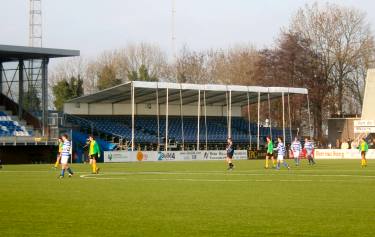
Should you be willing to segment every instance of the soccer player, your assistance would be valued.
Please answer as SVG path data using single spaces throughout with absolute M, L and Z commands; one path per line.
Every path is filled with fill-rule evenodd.
M 306 151 L 306 155 L 309 163 L 309 165 L 315 165 L 315 161 L 313 157 L 313 153 L 314 147 L 313 142 L 308 140 L 308 138 L 305 138 L 305 142 L 304 147 Z
M 61 155 L 63 144 L 62 139 L 60 136 L 58 139 L 58 150 L 57 157 L 56 161 L 54 165 L 54 169 L 57 169 L 61 159 Z
M 361 166 L 362 168 L 367 167 L 367 163 L 366 154 L 368 150 L 368 145 L 365 139 L 366 138 L 362 138 L 359 145 L 359 150 L 361 153 Z
M 234 153 L 234 149 L 233 142 L 231 138 L 229 138 L 227 139 L 226 154 L 226 160 L 228 164 L 229 165 L 228 170 L 233 170 L 234 166 L 232 162 L 233 155 Z
M 273 169 L 275 166 L 275 161 L 273 151 L 274 153 L 274 146 L 273 142 L 271 138 L 267 136 L 267 138 L 266 136 L 267 146 L 266 161 L 265 168 L 268 169 L 269 167 L 269 158 L 271 158 L 272 162 Z
M 302 148 L 301 142 L 299 141 L 297 137 L 295 137 L 295 138 L 292 144 L 291 143 L 291 148 L 295 163 L 296 166 L 299 166 L 300 162 L 300 155 Z
M 284 161 L 284 157 L 286 152 L 285 144 L 284 146 L 283 139 L 280 137 L 278 137 L 278 144 L 276 149 L 278 153 L 277 160 L 277 165 L 276 169 L 278 170 L 280 169 L 280 165 L 282 164 L 288 169 L 290 169 L 289 165 Z
M 89 139 L 90 143 L 89 148 L 89 153 L 90 163 L 92 166 L 92 173 L 94 174 L 98 174 L 100 169 L 97 166 L 97 161 L 100 156 L 100 151 L 99 146 L 96 141 L 92 134 L 91 136 L 90 134 Z
M 69 177 L 72 177 L 73 173 L 73 172 L 69 166 L 68 162 L 70 157 L 71 157 L 71 143 L 68 139 L 68 137 L 65 133 L 62 137 L 63 145 L 62 144 L 61 160 L 61 164 L 62 168 L 61 173 L 59 177 L 60 179 L 64 178 L 65 171 L 68 171 L 69 175 Z

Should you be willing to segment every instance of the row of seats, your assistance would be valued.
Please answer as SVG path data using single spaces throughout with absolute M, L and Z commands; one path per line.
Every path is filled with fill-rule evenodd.
M 1 115 L 5 113 L 0 111 L 0 137 L 9 136 L 30 136 L 30 132 L 24 127 L 26 126 L 22 126 L 16 121 L 11 120 L 11 117 L 7 115 Z
M 105 133 L 118 135 L 130 140 L 132 133 L 131 126 L 132 122 L 130 116 L 83 116 L 79 117 L 73 116 L 68 116 L 67 121 L 89 129 L 94 128 L 99 131 Z M 184 141 L 188 143 L 196 142 L 198 134 L 198 125 L 196 117 L 184 117 L 182 120 L 181 117 L 168 117 L 168 137 L 178 142 Z M 200 117 L 199 137 L 200 141 L 204 142 L 206 138 L 206 129 L 208 142 L 223 142 L 227 137 L 227 122 L 226 117 L 208 117 L 205 119 Z M 135 119 L 135 139 L 137 143 L 156 143 L 158 139 L 158 125 L 156 116 L 137 116 Z M 232 138 L 237 142 L 248 143 L 249 141 L 256 142 L 257 138 L 257 124 L 250 123 L 250 137 L 249 134 L 249 126 L 248 121 L 240 117 L 232 117 Z M 262 143 L 266 136 L 270 136 L 271 131 L 273 139 L 283 135 L 283 129 L 272 128 L 270 132 L 270 128 L 260 127 L 260 139 Z M 166 127 L 166 116 L 159 118 L 159 135 L 161 138 L 165 137 Z M 290 130 L 286 128 L 286 134 L 287 142 L 290 142 Z

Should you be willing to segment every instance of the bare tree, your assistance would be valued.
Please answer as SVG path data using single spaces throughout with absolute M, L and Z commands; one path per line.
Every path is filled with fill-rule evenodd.
M 160 47 L 154 44 L 141 43 L 139 44 L 130 44 L 126 47 L 120 50 L 121 57 L 127 65 L 127 73 L 132 72 L 137 72 L 141 67 L 145 67 L 148 71 L 148 75 L 153 78 L 157 78 L 160 79 L 164 77 L 167 64 L 166 55 L 160 48 Z
M 260 58 L 259 53 L 252 45 L 237 45 L 237 46 L 224 51 L 223 50 L 213 53 L 212 58 L 210 65 L 212 65 L 210 70 L 216 82 L 221 83 L 228 84 L 249 85 L 253 85 L 257 84 L 256 78 L 257 66 L 258 62 Z
M 80 77 L 85 78 L 86 76 L 87 60 L 82 57 L 73 57 L 75 58 L 71 58 L 63 60 L 62 60 L 57 64 L 54 66 L 50 72 L 49 79 L 50 84 L 54 84 L 58 81 L 68 78 L 82 76 Z
M 120 50 L 112 50 L 110 51 L 106 51 L 99 55 L 95 60 L 91 60 L 88 64 L 87 68 L 86 73 L 88 79 L 84 81 L 84 87 L 86 92 L 91 93 L 95 92 L 100 89 L 102 89 L 119 84 L 125 81 L 127 75 L 128 67 L 126 60 L 123 58 Z
M 309 92 L 314 127 L 317 128 L 315 134 L 318 138 L 322 138 L 322 127 L 324 116 L 323 116 L 327 103 L 329 97 L 327 93 L 331 88 L 327 80 L 323 75 L 322 66 L 319 55 L 310 49 L 310 41 L 303 38 L 298 35 L 294 35 L 287 33 L 282 33 L 277 42 L 277 46 L 273 49 L 261 50 L 261 58 L 259 61 L 257 74 L 259 85 L 272 86 L 279 86 L 300 87 L 307 88 Z M 294 96 L 290 98 L 291 100 L 291 116 L 292 125 L 297 126 L 302 125 L 308 132 L 309 126 L 308 122 L 307 99 L 305 96 Z M 283 122 L 279 111 L 280 104 L 276 103 L 271 103 L 271 117 L 273 117 L 273 121 Z
M 369 25 L 366 21 L 364 13 L 356 9 L 336 5 L 327 3 L 322 8 L 316 3 L 312 5 L 306 5 L 302 10 L 301 8 L 293 18 L 290 28 L 290 32 L 309 40 L 311 49 L 319 56 L 322 63 L 322 69 L 323 75 L 329 82 L 335 86 L 331 93 L 333 98 L 337 98 L 332 108 L 332 112 L 343 113 L 344 95 L 347 85 L 350 84 L 350 74 L 362 63 L 364 62 L 363 57 L 367 57 L 369 51 L 373 51 L 374 45 L 372 36 Z
M 208 54 L 205 52 L 198 52 L 189 50 L 185 45 L 182 49 L 177 57 L 176 62 L 170 66 L 169 75 L 169 80 L 174 81 L 181 83 L 208 83 L 210 78 L 208 74 L 207 68 Z

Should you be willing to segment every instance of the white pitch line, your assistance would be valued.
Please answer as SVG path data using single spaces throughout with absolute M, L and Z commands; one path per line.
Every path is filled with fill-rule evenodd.
M 228 173 L 224 172 L 216 173 L 191 172 L 154 172 L 155 171 L 149 172 L 146 171 L 142 172 L 107 172 L 104 174 L 113 175 L 218 175 L 239 176 L 276 176 L 276 175 L 280 176 L 284 176 L 288 175 L 289 176 L 314 177 L 350 177 L 371 178 L 375 178 L 375 175 L 369 175 L 349 174 L 307 174 L 289 173 L 291 172 L 285 173 L 278 173 L 276 172 L 271 174 L 263 173 L 257 174 L 259 173 Z
M 236 179 L 232 180 L 228 179 L 188 179 L 174 178 L 176 179 L 170 178 L 149 178 L 133 180 L 129 180 L 128 178 L 123 177 L 107 177 L 95 176 L 88 174 L 90 175 L 80 175 L 80 177 L 86 179 L 107 180 L 116 180 L 137 181 L 178 181 L 199 182 L 352 182 L 369 181 L 373 181 L 371 180 L 318 180 L 316 181 L 303 179 L 305 180 L 300 180 L 296 179 L 296 180 L 291 179 L 273 180 L 267 179 L 269 180 L 247 179 Z

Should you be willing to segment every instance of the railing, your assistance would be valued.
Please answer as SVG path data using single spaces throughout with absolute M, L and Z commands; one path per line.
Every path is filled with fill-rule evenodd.
M 0 137 L 0 146 L 4 146 L 15 145 L 13 146 L 20 145 L 55 145 L 56 143 L 56 141 L 52 141 L 47 139 L 41 138 L 31 137 L 13 136 L 9 136 L 7 137 Z

